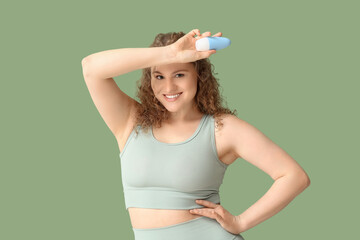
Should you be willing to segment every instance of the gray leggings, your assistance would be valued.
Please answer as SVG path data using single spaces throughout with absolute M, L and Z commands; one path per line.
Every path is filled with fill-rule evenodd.
M 214 219 L 203 216 L 187 221 L 169 226 L 156 228 L 144 229 L 133 228 L 134 235 L 136 240 L 176 240 L 245 240 L 240 234 L 233 234 L 227 231 Z

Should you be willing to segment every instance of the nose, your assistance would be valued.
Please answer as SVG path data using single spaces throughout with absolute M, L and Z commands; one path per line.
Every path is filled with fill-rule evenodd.
M 168 79 L 167 81 L 166 79 L 165 86 L 165 91 L 168 93 L 173 93 L 177 91 L 177 87 L 173 79 Z

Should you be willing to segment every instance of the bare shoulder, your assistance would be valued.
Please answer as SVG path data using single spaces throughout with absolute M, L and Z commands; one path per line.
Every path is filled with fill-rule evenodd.
M 232 162 L 237 158 L 242 158 L 240 155 L 235 153 L 233 146 L 233 144 L 235 132 L 241 132 L 242 124 L 243 120 L 234 115 L 230 114 L 223 114 L 219 117 L 215 117 L 215 131 L 216 139 L 218 139 L 218 141 L 220 148 L 224 150 L 227 154 L 231 155 L 234 160 L 230 161 Z M 221 125 L 218 123 L 222 123 Z
M 223 114 L 219 117 L 216 117 L 215 120 L 216 131 L 223 135 L 231 136 L 231 133 L 237 128 L 245 127 L 246 123 L 245 121 L 241 119 L 234 115 L 230 114 Z M 221 127 L 217 125 L 218 120 L 222 122 L 222 126 Z
M 216 127 L 215 133 L 223 143 L 226 149 L 234 156 L 238 158 L 244 158 L 245 153 L 241 154 L 240 146 L 245 146 L 247 141 L 252 138 L 257 136 L 254 135 L 265 137 L 257 128 L 244 120 L 240 118 L 235 115 L 229 114 L 223 114 L 220 118 L 216 118 L 215 121 L 221 120 L 222 126 Z M 215 122 L 215 126 L 217 125 Z

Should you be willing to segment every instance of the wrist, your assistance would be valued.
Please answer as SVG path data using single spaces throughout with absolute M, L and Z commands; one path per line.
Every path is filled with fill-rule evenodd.
M 175 45 L 172 44 L 168 45 L 164 47 L 165 51 L 166 57 L 170 63 L 175 63 L 179 62 L 177 60 L 177 56 L 176 52 L 177 53 L 175 49 L 174 50 L 174 46 Z
M 243 217 L 240 215 L 238 215 L 236 216 L 238 228 L 240 233 L 241 233 L 247 230 L 246 224 Z

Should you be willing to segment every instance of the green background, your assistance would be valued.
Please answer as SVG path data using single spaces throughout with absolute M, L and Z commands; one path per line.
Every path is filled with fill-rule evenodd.
M 100 240 L 133 239 L 129 215 L 125 208 L 120 171 L 119 151 L 116 140 L 95 108 L 83 79 L 81 61 L 87 55 L 108 49 L 149 47 L 157 33 L 176 31 L 188 32 L 195 28 L 213 33 L 221 32 L 231 40 L 231 45 L 210 57 L 221 84 L 221 91 L 229 109 L 237 109 L 238 116 L 256 127 L 291 155 L 310 176 L 311 185 L 279 213 L 242 234 L 246 240 L 273 239 L 350 239 L 358 235 L 359 207 L 359 109 L 359 1 L 320 1 L 316 0 L 290 1 L 180 1 L 2 1 L 0 7 L 1 36 L 1 102 L 0 239 L 73 240 Z M 238 159 L 228 168 L 220 191 L 222 205 L 233 214 L 240 214 L 257 201 L 270 187 L 273 182 L 269 176 L 243 159 Z M 135 82 L 141 77 L 141 69 L 115 78 L 119 87 L 131 97 L 135 96 Z

